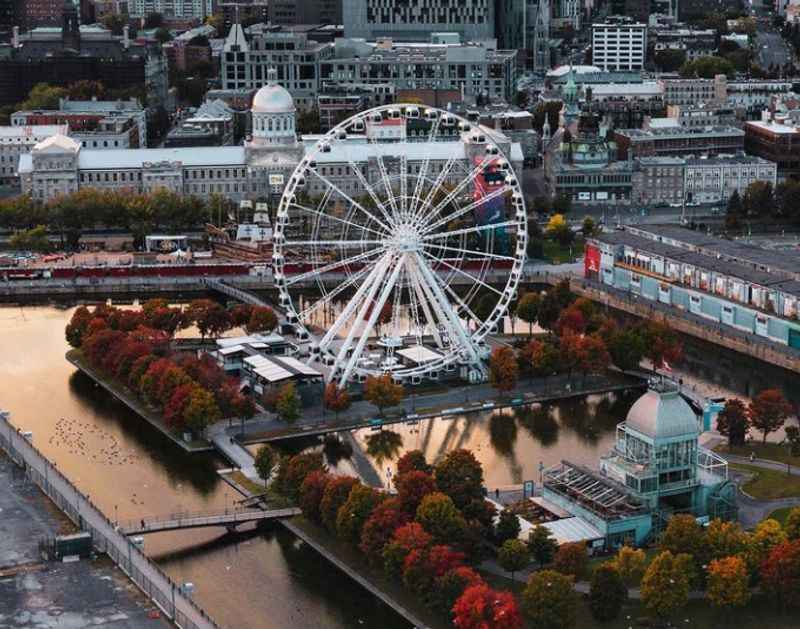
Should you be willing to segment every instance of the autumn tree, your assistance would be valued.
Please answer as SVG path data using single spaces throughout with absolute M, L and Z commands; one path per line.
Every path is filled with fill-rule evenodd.
M 557 571 L 574 577 L 578 580 L 583 580 L 586 576 L 588 565 L 588 556 L 586 547 L 584 543 L 579 542 L 577 543 L 565 543 L 559 546 L 553 561 L 553 568 Z
M 278 392 L 275 405 L 275 409 L 278 416 L 281 420 L 289 424 L 295 423 L 300 416 L 301 408 L 301 402 L 294 383 L 290 381 L 282 386 Z
M 694 516 L 690 514 L 678 514 L 671 516 L 659 540 L 659 548 L 664 551 L 670 551 L 673 555 L 686 554 L 693 557 L 698 556 L 701 546 L 703 532 Z
M 373 510 L 383 499 L 383 494 L 372 488 L 359 483 L 353 486 L 347 499 L 337 512 L 336 525 L 337 534 L 339 538 L 354 545 L 359 544 L 363 527 Z
M 434 580 L 432 591 L 429 599 L 432 607 L 443 614 L 449 615 L 456 602 L 466 589 L 474 585 L 482 584 L 483 580 L 478 573 L 468 566 L 458 566 L 448 571 Z
M 433 538 L 435 542 L 442 544 L 457 543 L 462 540 L 466 527 L 466 523 L 463 516 L 448 495 L 440 492 L 435 492 L 423 497 L 417 509 L 415 518 Z
M 758 523 L 752 531 L 747 534 L 745 544 L 744 557 L 751 572 L 756 573 L 775 547 L 779 546 L 787 541 L 786 535 L 779 522 L 772 518 L 768 518 Z
M 394 577 L 401 576 L 405 560 L 412 551 L 426 549 L 431 545 L 432 537 L 418 522 L 410 522 L 396 529 L 390 542 L 384 546 L 383 555 L 384 572 L 388 575 Z
M 491 385 L 501 393 L 507 393 L 515 388 L 517 384 L 519 376 L 519 366 L 515 355 L 513 349 L 507 346 L 499 346 L 492 351 L 488 364 L 489 372 L 489 378 Z
M 783 528 L 788 539 L 793 541 L 800 539 L 800 507 L 794 507 L 789 513 L 785 520 Z
M 497 561 L 501 568 L 511 573 L 513 582 L 515 573 L 523 569 L 528 565 L 530 558 L 527 546 L 520 540 L 515 538 L 511 539 L 506 539 L 502 544 L 498 552 Z
M 522 629 L 522 619 L 516 602 L 511 592 L 497 591 L 484 584 L 478 584 L 467 588 L 454 605 L 452 610 L 453 626 L 460 629 Z
M 516 316 L 529 324 L 529 336 L 532 335 L 532 328 L 537 319 L 539 306 L 541 299 L 540 293 L 535 292 L 526 292 L 518 301 L 515 311 Z
M 551 570 L 541 570 L 531 575 L 521 595 L 521 602 L 522 610 L 531 625 L 539 629 L 570 629 L 575 626 L 577 601 L 577 597 L 573 589 L 573 577 Z
M 762 563 L 760 573 L 764 590 L 774 597 L 782 607 L 795 609 L 800 608 L 800 540 L 795 540 L 782 543 L 774 547 L 770 552 L 766 560 Z
M 450 497 L 457 508 L 462 510 L 475 500 L 483 501 L 483 489 L 484 483 L 483 470 L 481 464 L 469 450 L 459 449 L 448 452 L 435 467 L 434 478 L 439 490 Z
M 781 428 L 791 413 L 792 408 L 779 389 L 764 389 L 754 397 L 748 407 L 748 415 L 751 425 L 756 429 L 762 432 L 762 443 L 766 443 L 767 435 Z
M 416 514 L 417 509 L 424 497 L 436 491 L 436 485 L 431 475 L 422 471 L 412 470 L 402 474 L 398 474 L 395 478 L 395 487 L 397 491 L 397 497 L 401 508 L 407 513 L 411 515 Z
M 237 304 L 229 310 L 229 315 L 231 322 L 234 327 L 245 327 L 251 318 L 253 307 L 251 304 L 240 303 L 242 304 Z
M 690 588 L 690 578 L 693 572 L 692 559 L 689 555 L 683 554 L 675 555 L 668 550 L 662 552 L 655 557 L 648 567 L 641 582 L 641 595 L 644 606 L 653 614 L 659 618 L 666 619 L 672 616 L 687 604 Z
M 713 560 L 743 554 L 747 544 L 747 536 L 738 522 L 730 521 L 724 521 L 716 518 L 710 521 L 703 534 L 700 546 L 700 555 L 701 565 L 706 565 Z
M 616 619 L 628 595 L 628 589 L 619 573 L 610 563 L 606 562 L 594 569 L 590 580 L 589 607 L 593 617 L 598 621 L 605 622 Z
M 743 446 L 749 426 L 749 418 L 746 405 L 740 400 L 735 398 L 731 398 L 726 401 L 724 408 L 718 413 L 716 425 L 719 433 L 728 438 L 729 448 L 736 446 Z
M 317 523 L 321 523 L 321 504 L 327 485 L 332 480 L 332 476 L 322 470 L 315 470 L 307 474 L 300 486 L 299 497 L 299 505 L 305 517 L 310 520 Z
M 549 220 L 544 233 L 550 238 L 556 241 L 563 246 L 569 245 L 574 239 L 574 234 L 563 214 L 554 214 Z
M 185 411 L 193 392 L 197 385 L 193 383 L 185 383 L 175 389 L 169 401 L 164 408 L 163 414 L 164 420 L 167 426 L 174 431 L 179 432 L 185 429 L 186 425 Z
M 558 543 L 547 528 L 538 523 L 529 533 L 528 541 L 528 545 L 531 555 L 536 561 L 540 567 L 550 563 L 553 559 L 558 548 Z
M 376 565 L 381 562 L 384 548 L 390 542 L 395 531 L 409 521 L 409 516 L 403 509 L 395 497 L 382 502 L 376 506 L 362 527 L 361 537 L 359 548 L 371 564 Z
M 265 487 L 270 478 L 277 462 L 278 458 L 277 454 L 273 448 L 268 444 L 263 444 L 258 450 L 254 460 L 254 465 L 259 477 L 264 481 Z
M 82 305 L 75 310 L 65 330 L 66 341 L 74 348 L 80 347 L 89 325 L 89 323 L 93 317 L 88 308 Z
M 314 471 L 325 469 L 323 455 L 317 451 L 298 454 L 282 460 L 278 468 L 273 482 L 276 490 L 283 495 L 296 500 L 299 496 L 300 489 L 307 475 Z
M 644 574 L 647 564 L 647 558 L 643 549 L 635 549 L 629 546 L 622 546 L 618 551 L 616 555 L 610 562 L 623 580 L 626 585 L 634 587 L 638 586 Z
M 368 376 L 364 386 L 364 398 L 378 408 L 380 414 L 382 417 L 386 408 L 398 405 L 402 401 L 404 394 L 404 390 L 403 386 L 394 382 L 389 374 L 379 376 Z
M 432 466 L 426 462 L 424 453 L 420 450 L 410 450 L 398 459 L 396 467 L 397 467 L 397 474 L 401 475 L 413 470 L 420 471 L 430 474 L 433 470 Z
M 195 387 L 184 410 L 184 418 L 187 425 L 192 430 L 195 435 L 199 435 L 203 434 L 206 428 L 220 419 L 220 412 L 212 394 L 198 387 Z
M 351 406 L 351 401 L 348 392 L 345 388 L 340 388 L 336 382 L 330 382 L 325 387 L 323 400 L 325 408 L 334 411 L 336 419 L 338 420 L 338 414 L 342 411 L 346 410 Z
M 741 557 L 733 556 L 724 558 L 712 560 L 708 567 L 708 573 L 706 591 L 706 597 L 715 607 L 728 609 L 742 607 L 750 601 L 749 576 L 745 562 Z
M 265 306 L 252 306 L 250 317 L 245 325 L 245 329 L 248 334 L 264 332 L 270 332 L 276 328 L 278 324 L 278 319 L 272 308 Z
M 218 336 L 230 328 L 232 321 L 230 315 L 226 309 L 218 303 L 208 299 L 199 299 L 191 302 L 186 311 L 186 317 L 195 324 L 203 339 L 207 336 Z
M 359 481 L 355 478 L 347 476 L 342 476 L 333 478 L 326 486 L 320 505 L 319 509 L 322 522 L 329 531 L 336 532 L 336 520 L 339 508 L 347 501 L 351 490 Z
M 642 328 L 645 350 L 645 356 L 651 360 L 654 369 L 658 369 L 667 364 L 673 364 L 681 360 L 683 353 L 682 343 L 677 333 L 664 323 L 654 321 L 650 321 Z

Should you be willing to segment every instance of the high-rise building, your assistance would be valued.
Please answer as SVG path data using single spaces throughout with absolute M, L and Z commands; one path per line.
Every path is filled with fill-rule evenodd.
M 59 24 L 63 9 L 65 5 L 64 0 L 24 0 L 17 3 L 19 9 L 18 24 L 22 30 L 27 30 L 39 26 L 51 26 Z
M 592 61 L 594 65 L 604 70 L 643 70 L 647 47 L 647 25 L 643 23 L 638 23 L 627 17 L 615 16 L 608 18 L 604 23 L 593 23 L 592 28 Z
M 342 0 L 271 0 L 268 4 L 268 21 L 272 24 L 289 26 L 299 24 L 342 24 Z
M 536 71 L 545 71 L 550 68 L 550 44 L 549 40 L 550 30 L 551 5 L 550 0 L 497 0 L 495 5 L 496 33 L 499 48 L 523 51 L 525 66 Z
M 395 40 L 416 41 L 426 41 L 433 32 L 457 32 L 466 40 L 477 40 L 495 37 L 495 0 L 407 0 L 401 3 L 394 0 L 343 0 L 343 22 L 346 37 L 373 39 L 383 37 L 390 37 Z
M 195 19 L 202 20 L 206 17 L 213 14 L 213 0 L 130 0 L 129 5 L 130 17 L 141 18 L 153 13 L 160 13 L 166 18 L 194 20 Z

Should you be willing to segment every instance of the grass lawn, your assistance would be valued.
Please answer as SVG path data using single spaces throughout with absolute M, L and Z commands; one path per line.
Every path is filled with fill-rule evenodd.
M 543 250 L 544 258 L 554 264 L 560 264 L 574 261 L 576 257 L 581 256 L 583 251 L 583 238 L 576 238 L 574 242 L 570 245 L 564 246 L 553 240 L 545 238 L 543 242 Z M 570 250 L 572 253 L 570 256 Z
M 745 483 L 742 488 L 746 493 L 757 499 L 766 500 L 800 496 L 800 473 L 791 475 L 781 472 L 763 469 L 755 466 L 737 464 L 733 464 L 731 468 L 754 474 L 753 478 Z
M 720 444 L 713 449 L 721 454 L 732 454 L 745 457 L 749 457 L 751 453 L 755 453 L 756 457 L 758 458 L 786 463 L 800 467 L 800 457 L 790 455 L 788 446 L 775 443 L 767 443 L 765 444 L 752 442 L 744 446 L 736 446 L 729 450 L 728 444 Z

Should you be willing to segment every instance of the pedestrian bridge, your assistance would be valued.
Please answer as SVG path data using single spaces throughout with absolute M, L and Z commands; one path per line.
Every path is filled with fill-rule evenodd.
M 118 530 L 126 536 L 141 535 L 159 532 L 208 527 L 223 527 L 230 531 L 235 530 L 241 524 L 252 522 L 259 522 L 271 519 L 292 517 L 301 513 L 299 508 L 287 508 L 266 510 L 251 508 L 231 508 L 219 511 L 196 513 L 177 513 L 166 516 L 156 516 L 123 522 L 118 525 Z

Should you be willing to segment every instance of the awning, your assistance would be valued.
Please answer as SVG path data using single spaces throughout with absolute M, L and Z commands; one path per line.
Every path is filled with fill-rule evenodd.
M 587 542 L 604 539 L 605 536 L 585 519 L 577 516 L 543 523 L 541 525 L 548 529 L 559 544 L 578 542 Z

